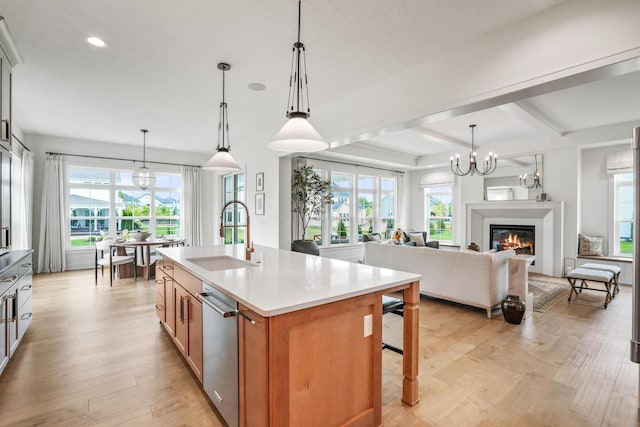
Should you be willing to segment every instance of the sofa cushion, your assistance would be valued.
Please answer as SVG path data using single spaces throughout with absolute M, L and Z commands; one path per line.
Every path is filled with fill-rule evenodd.
M 415 242 L 416 247 L 417 246 L 425 246 L 425 240 L 424 236 L 422 232 L 409 232 L 409 239 L 411 242 Z
M 579 234 L 578 255 L 593 256 L 603 256 L 603 237 L 593 237 L 582 234 Z

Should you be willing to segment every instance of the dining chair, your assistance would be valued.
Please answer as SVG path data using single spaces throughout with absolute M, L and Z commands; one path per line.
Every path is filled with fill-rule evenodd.
M 102 276 L 104 276 L 104 267 L 108 267 L 110 272 L 110 286 L 112 286 L 114 273 L 117 266 L 130 263 L 133 265 L 134 277 L 137 280 L 135 261 L 135 255 L 116 255 L 114 246 L 112 248 L 110 241 L 102 241 L 96 242 L 95 253 L 95 284 L 97 287 L 98 267 L 101 267 Z

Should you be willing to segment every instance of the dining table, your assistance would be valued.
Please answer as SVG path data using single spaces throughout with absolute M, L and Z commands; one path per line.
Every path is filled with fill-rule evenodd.
M 127 255 L 127 249 L 133 249 L 136 268 L 138 268 L 138 274 L 134 275 L 133 267 L 125 265 L 120 266 L 119 271 L 119 278 L 143 277 L 147 280 L 153 279 L 153 268 L 155 263 L 155 259 L 153 259 L 151 251 L 152 247 L 161 247 L 184 246 L 185 239 L 178 238 L 156 237 L 151 237 L 144 240 L 138 240 L 131 238 L 120 241 L 112 241 L 111 246 L 115 248 L 118 255 Z

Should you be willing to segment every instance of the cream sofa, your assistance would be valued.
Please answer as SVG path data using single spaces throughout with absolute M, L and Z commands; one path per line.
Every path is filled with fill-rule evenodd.
M 489 253 L 458 251 L 370 242 L 364 244 L 364 264 L 421 274 L 420 287 L 421 294 L 485 309 L 489 318 L 494 307 L 500 304 L 508 293 L 509 259 L 516 254 L 511 250 Z

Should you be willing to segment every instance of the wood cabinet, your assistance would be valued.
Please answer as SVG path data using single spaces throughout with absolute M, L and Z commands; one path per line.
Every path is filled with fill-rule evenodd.
M 263 426 L 274 425 L 285 426 L 312 425 L 314 420 L 323 420 L 324 425 L 372 426 L 381 424 L 381 322 L 382 310 L 381 295 L 376 293 L 288 313 L 268 318 L 264 318 L 240 305 L 239 343 L 240 425 Z M 364 320 L 369 318 L 373 325 L 371 334 L 365 333 Z
M 0 258 L 0 265 L 2 269 L 0 276 L 0 374 L 19 346 L 31 322 L 33 316 L 32 303 L 32 277 L 31 250 L 19 250 L 2 254 Z
M 202 353 L 202 303 L 198 300 L 197 295 L 202 289 L 202 282 L 185 270 L 167 261 L 159 261 L 156 266 L 156 311 L 160 320 L 198 379 L 202 383 L 203 358 Z

